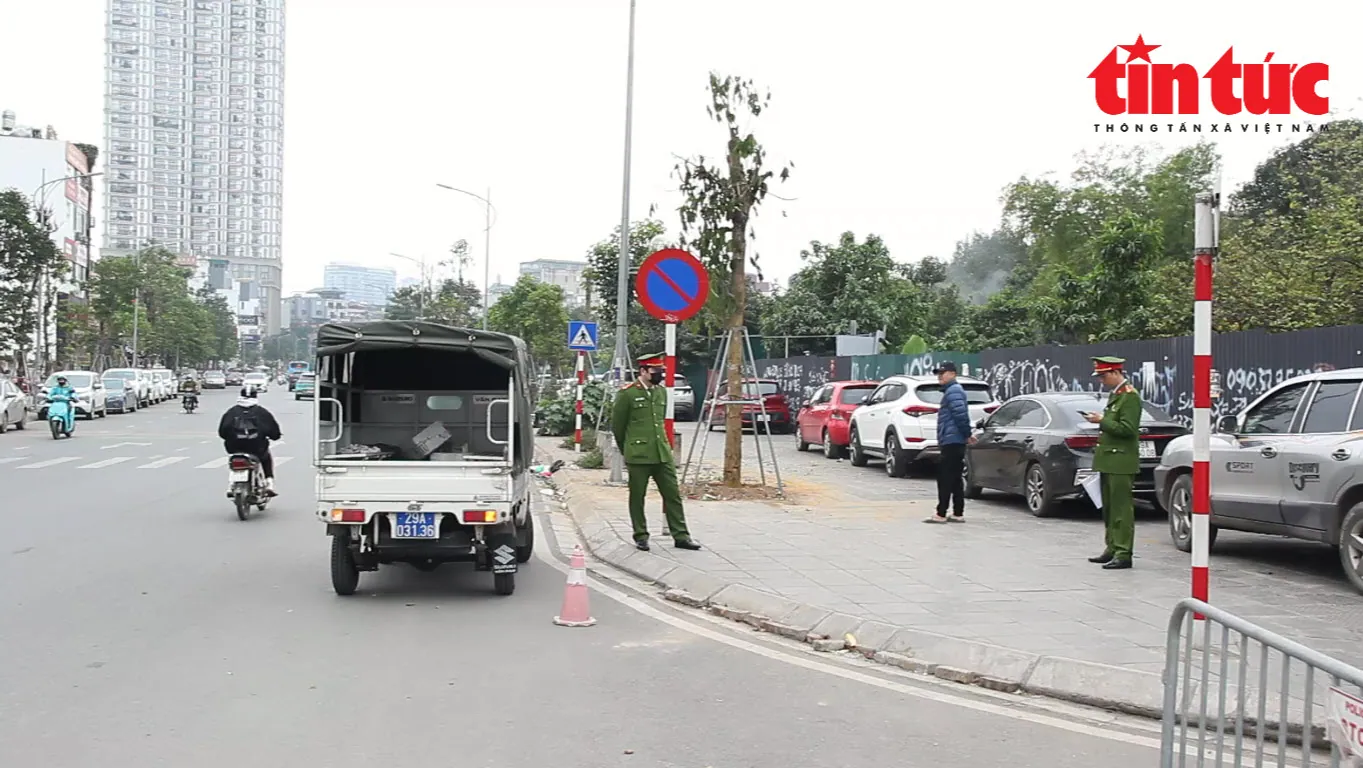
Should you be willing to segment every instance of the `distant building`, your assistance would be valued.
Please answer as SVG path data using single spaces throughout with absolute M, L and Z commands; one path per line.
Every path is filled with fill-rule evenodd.
M 326 322 L 361 322 L 382 319 L 384 315 L 384 307 L 364 302 L 349 299 L 345 291 L 329 288 L 317 288 L 310 291 L 288 297 L 283 301 L 291 324 L 306 325 L 314 325 Z
M 346 299 L 380 307 L 385 306 L 396 287 L 397 275 L 394 269 L 368 267 L 341 263 L 329 263 L 324 268 L 323 283 L 325 288 L 342 291 Z
M 584 262 L 567 260 L 540 259 L 519 264 L 519 272 L 522 277 L 528 275 L 542 283 L 556 285 L 563 289 L 569 305 L 582 305 L 586 303 L 587 288 L 584 273 L 588 265 Z
M 92 178 L 72 178 L 90 172 L 94 158 L 89 157 L 75 144 L 60 139 L 51 125 L 41 128 L 18 125 L 14 111 L 4 110 L 0 115 L 0 190 L 14 188 L 27 198 L 30 204 L 44 207 L 51 214 L 51 224 L 56 228 L 51 237 L 69 262 L 68 276 L 57 286 L 59 304 L 84 303 L 91 261 L 90 239 L 95 220 L 91 214 Z M 48 360 L 54 355 L 59 342 L 54 309 L 38 332 L 47 340 Z M 4 357 L 7 350 L 0 350 L 0 357 Z
M 509 293 L 514 286 L 501 282 L 502 278 L 499 274 L 496 281 L 488 286 L 487 291 L 487 300 L 489 307 L 494 304 L 502 297 Z

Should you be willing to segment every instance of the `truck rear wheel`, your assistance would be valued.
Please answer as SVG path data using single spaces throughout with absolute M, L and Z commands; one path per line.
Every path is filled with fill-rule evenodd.
M 516 546 L 516 562 L 519 564 L 525 564 L 532 558 L 534 543 L 534 520 L 532 514 L 527 514 L 527 522 L 524 528 L 518 532 L 523 541 Z
M 337 595 L 344 596 L 353 595 L 358 588 L 359 578 L 359 572 L 350 549 L 350 537 L 333 535 L 331 545 L 330 569 L 333 588 Z
M 513 594 L 515 589 L 515 573 L 501 573 L 499 574 L 494 574 L 494 589 L 497 595 L 507 596 Z

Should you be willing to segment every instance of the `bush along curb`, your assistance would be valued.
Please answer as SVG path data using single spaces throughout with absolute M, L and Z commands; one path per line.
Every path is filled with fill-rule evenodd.
M 815 651 L 856 653 L 872 661 L 948 681 L 1006 693 L 1026 693 L 1156 719 L 1161 717 L 1163 701 L 1162 675 L 1110 665 L 1034 653 L 874 621 L 794 601 L 740 584 L 728 583 L 709 574 L 640 549 L 622 538 L 602 515 L 598 506 L 585 502 L 582 484 L 557 476 L 551 484 L 566 498 L 566 509 L 584 545 L 596 559 L 663 588 L 662 598 L 812 646 Z M 1191 695 L 1197 696 L 1197 681 L 1190 681 Z

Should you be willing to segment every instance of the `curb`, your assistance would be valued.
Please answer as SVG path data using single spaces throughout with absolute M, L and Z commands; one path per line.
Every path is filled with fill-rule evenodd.
M 1024 693 L 1156 719 L 1162 717 L 1164 689 L 1162 675 L 1110 665 L 1032 653 L 870 620 L 798 602 L 740 584 L 726 582 L 707 573 L 636 548 L 617 533 L 595 505 L 581 503 L 581 487 L 570 480 L 556 478 L 548 482 L 564 494 L 565 508 L 587 549 L 598 560 L 664 588 L 663 598 L 806 644 L 819 652 L 852 651 L 876 662 L 949 681 L 1006 693 Z M 1188 681 L 1189 694 L 1197 696 L 1198 682 Z

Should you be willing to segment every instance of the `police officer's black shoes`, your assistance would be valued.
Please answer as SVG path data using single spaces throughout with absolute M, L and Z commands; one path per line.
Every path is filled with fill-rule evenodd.
M 694 551 L 697 551 L 702 549 L 701 545 L 693 540 L 689 539 L 683 540 L 675 540 L 673 545 L 677 548 Z
M 635 542 L 636 548 L 641 551 L 650 551 L 650 546 L 648 540 L 639 540 Z
M 1129 569 L 1133 567 L 1132 560 L 1119 560 L 1115 559 L 1106 563 L 1101 567 L 1105 570 Z
M 1113 553 L 1105 551 L 1105 552 L 1097 556 L 1088 558 L 1088 562 L 1099 564 L 1106 564 L 1112 561 L 1114 557 Z

